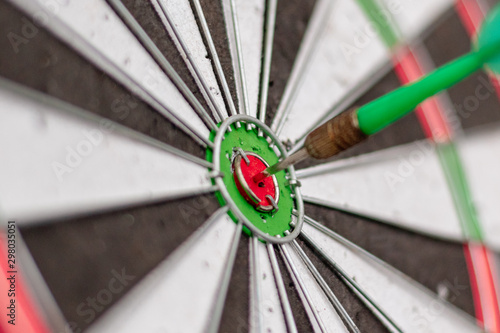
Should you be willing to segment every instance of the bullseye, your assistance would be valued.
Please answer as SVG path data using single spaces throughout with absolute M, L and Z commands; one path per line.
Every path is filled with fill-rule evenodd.
M 229 206 L 229 215 L 235 223 L 243 223 L 243 231 L 268 242 L 280 244 L 289 242 L 297 237 L 302 227 L 303 221 L 303 203 L 300 191 L 300 184 L 297 180 L 293 166 L 259 181 L 254 181 L 255 176 L 287 156 L 286 148 L 266 125 L 253 117 L 245 115 L 236 115 L 225 120 L 213 134 L 213 149 L 207 149 L 207 160 L 214 164 L 209 173 L 218 189 L 216 195 L 221 205 Z
M 267 212 L 278 211 L 279 191 L 279 186 L 276 177 L 269 177 L 258 182 L 253 181 L 253 176 L 261 172 L 269 166 L 266 161 L 256 154 L 249 152 L 245 152 L 240 148 L 235 150 L 235 156 L 232 167 L 233 167 L 233 176 L 237 187 L 241 195 L 258 211 Z

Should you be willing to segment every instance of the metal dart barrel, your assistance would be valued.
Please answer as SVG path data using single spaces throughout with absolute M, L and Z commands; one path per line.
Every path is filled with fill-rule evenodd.
M 258 182 L 280 171 L 309 157 L 317 159 L 325 159 L 331 157 L 352 146 L 364 140 L 368 136 L 360 130 L 357 115 L 357 109 L 351 109 L 333 118 L 311 132 L 307 137 L 303 148 L 281 161 L 267 168 L 263 171 L 253 177 L 253 182 Z

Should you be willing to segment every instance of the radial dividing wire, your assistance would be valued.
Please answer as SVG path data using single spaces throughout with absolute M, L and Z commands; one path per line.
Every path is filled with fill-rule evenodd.
M 347 325 L 350 331 L 356 333 L 360 333 L 360 332 L 356 325 L 340 302 L 321 275 L 312 262 L 302 249 L 301 249 L 296 240 L 292 240 L 292 244 L 300 257 L 306 265 L 324 292 L 339 315 Z
M 260 266 L 259 253 L 259 242 L 258 238 L 254 236 L 250 239 L 249 246 L 249 252 L 250 276 L 251 298 L 250 317 L 251 331 L 256 332 L 260 332 L 263 326 L 262 323 L 261 309 L 260 308 L 262 295 Z
M 199 0 L 192 0 L 193 5 L 201 27 L 202 29 L 203 36 L 208 45 L 209 53 L 210 51 L 211 58 L 215 67 L 216 75 L 218 76 L 227 105 L 228 103 L 229 110 L 232 116 L 236 115 L 238 113 L 235 107 L 227 81 L 219 58 L 217 52 L 214 42 L 212 37 L 205 17 Z
M 249 104 L 248 95 L 245 76 L 245 71 L 241 41 L 241 35 L 240 37 L 238 18 L 236 11 L 236 7 L 235 0 L 222 0 L 223 6 L 230 6 L 226 10 L 230 10 L 230 16 L 229 18 L 231 27 L 227 27 L 232 30 L 232 34 L 234 38 L 232 48 L 230 43 L 231 50 L 236 54 L 232 54 L 236 59 L 236 68 L 234 68 L 235 74 L 236 79 L 235 80 L 236 85 L 242 105 L 241 106 L 242 110 L 239 110 L 239 113 L 249 115 Z M 229 39 L 231 39 L 231 34 L 229 34 Z M 228 19 L 226 16 L 226 24 Z
M 297 286 L 297 290 L 302 294 L 301 300 L 307 313 L 307 309 L 312 315 L 317 325 L 322 333 L 326 333 L 327 330 L 314 306 L 313 302 L 309 293 L 306 288 L 304 283 L 289 253 L 287 247 L 286 249 L 287 243 L 279 246 L 281 254 L 287 267 L 294 282 Z
M 403 332 L 390 317 L 385 313 L 383 311 L 378 304 L 374 301 L 368 295 L 355 280 L 354 280 L 329 256 L 322 250 L 320 246 L 316 243 L 302 230 L 301 236 L 308 244 L 326 260 L 330 267 L 336 271 L 341 279 L 343 280 L 350 289 L 361 296 L 360 298 L 371 310 L 386 326 L 389 325 L 388 328 L 398 332 Z
M 217 130 L 217 126 L 201 104 L 187 86 L 170 63 L 144 30 L 134 17 L 120 0 L 107 0 L 108 2 L 121 18 L 131 31 L 143 45 L 160 67 L 170 78 L 186 99 L 205 123 L 211 130 Z
M 167 152 L 194 163 L 209 168 L 213 168 L 213 164 L 209 162 L 170 145 L 147 135 L 103 117 L 97 115 L 87 110 L 78 107 L 51 96 L 31 89 L 13 82 L 7 79 L 0 77 L 0 87 L 14 93 L 33 100 L 41 104 L 49 106 L 54 109 L 63 111 L 73 115 L 83 120 L 98 124 L 105 118 L 113 127 L 113 132 L 145 144 Z
M 236 256 L 237 251 L 242 232 L 242 222 L 238 222 L 233 238 L 231 245 L 230 251 L 226 261 L 226 267 L 223 274 L 218 290 L 217 297 L 214 303 L 213 308 L 212 314 L 209 321 L 208 325 L 205 331 L 207 333 L 214 333 L 218 332 L 223 311 L 226 297 Z
M 293 102 L 304 79 L 309 65 L 313 63 L 312 58 L 319 44 L 321 35 L 327 25 L 326 24 L 328 18 L 332 7 L 335 1 L 327 0 L 318 0 L 315 4 L 308 26 L 302 41 L 301 46 L 294 62 L 291 74 L 284 91 L 274 118 L 272 122 L 271 127 L 278 136 L 280 134 L 291 110 Z
M 181 119 L 160 101 L 150 92 L 143 88 L 140 82 L 116 63 L 109 59 L 103 52 L 83 38 L 66 24 L 53 15 L 53 20 L 57 23 L 62 24 L 65 30 L 64 40 L 69 40 L 77 51 L 120 83 L 124 85 L 130 92 L 136 95 L 143 101 L 151 107 L 162 116 L 167 119 L 189 136 L 195 141 L 203 147 L 213 147 L 213 143 L 191 126 Z M 49 26 L 53 32 L 57 29 Z
M 268 0 L 266 13 L 265 24 L 264 45 L 261 75 L 261 84 L 258 117 L 261 122 L 265 123 L 267 102 L 268 97 L 270 72 L 272 56 L 274 36 L 277 8 L 277 0 Z
M 224 206 L 219 208 L 209 216 L 207 220 L 200 226 L 179 246 L 166 260 L 171 267 L 182 260 L 183 257 L 200 241 L 209 229 L 212 226 L 216 223 L 218 219 L 228 212 L 228 206 Z
M 169 28 L 171 31 L 174 38 L 176 39 L 184 54 L 191 72 L 206 101 L 210 108 L 215 118 L 217 123 L 225 119 L 226 117 L 221 110 L 220 106 L 211 92 L 206 81 L 203 76 L 194 59 L 189 49 L 181 35 L 176 25 L 173 21 L 169 12 L 164 2 L 160 0 L 156 1 L 157 2 L 161 10 L 166 18 Z
M 269 243 L 266 245 L 275 281 L 278 291 L 281 305 L 287 327 L 288 333 L 298 333 L 296 326 L 291 307 L 289 302 L 288 297 L 282 277 L 276 256 L 273 244 Z

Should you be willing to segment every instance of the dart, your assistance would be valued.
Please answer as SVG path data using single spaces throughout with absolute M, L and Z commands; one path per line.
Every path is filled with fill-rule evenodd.
M 327 159 L 361 142 L 371 135 L 378 132 L 407 114 L 428 98 L 456 84 L 485 66 L 489 68 L 496 73 L 500 73 L 500 5 L 497 5 L 490 13 L 484 22 L 475 42 L 472 46 L 472 51 L 444 65 L 418 80 L 394 90 L 360 107 L 350 109 L 339 114 L 314 130 L 307 136 L 303 147 L 295 153 L 255 175 L 252 180 L 257 183 L 265 178 L 278 172 L 309 157 L 317 159 Z

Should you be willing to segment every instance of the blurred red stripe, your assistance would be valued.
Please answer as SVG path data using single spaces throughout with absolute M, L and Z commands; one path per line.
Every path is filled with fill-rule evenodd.
M 0 307 L 1 309 L 0 332 L 5 333 L 46 333 L 50 332 L 47 325 L 43 320 L 41 315 L 36 307 L 17 267 L 19 267 L 18 258 L 16 258 L 16 281 L 15 279 L 16 289 L 15 293 L 16 315 L 15 326 L 8 323 L 9 317 L 6 316 L 6 309 L 10 301 L 7 292 L 10 283 L 7 279 L 9 270 L 7 254 L 7 242 L 4 234 L 0 232 L 0 262 Z
M 497 295 L 494 277 L 491 270 L 494 266 L 494 260 L 491 259 L 492 254 L 484 245 L 480 244 L 469 243 L 464 245 L 464 251 L 472 287 L 473 295 L 475 301 L 476 317 L 483 325 L 487 332 L 500 332 L 500 311 L 497 299 Z
M 495 282 L 490 265 L 491 261 L 488 258 L 487 249 L 481 245 L 479 247 L 465 244 L 464 247 L 464 252 L 467 263 L 473 296 L 476 315 L 478 322 L 486 327 L 489 332 L 500 333 L 500 314 L 495 286 Z M 448 123 L 439 99 L 434 97 L 421 104 L 415 111 L 422 127 L 427 138 L 431 139 L 435 142 L 440 143 L 446 142 L 451 140 L 453 136 L 452 130 Z M 417 56 L 412 51 L 410 47 L 402 47 L 394 54 L 393 59 L 396 73 L 403 84 L 411 82 L 420 78 L 425 72 L 422 65 Z M 476 9 L 474 16 L 470 17 L 466 25 L 475 26 L 477 19 L 478 12 Z M 493 82 L 498 86 L 498 80 Z
M 482 1 L 461 0 L 457 0 L 455 8 L 462 22 L 465 27 L 467 32 L 472 40 L 474 40 L 484 18 L 485 14 L 484 8 L 482 6 Z M 500 85 L 498 76 L 490 72 L 489 74 L 490 79 L 496 91 L 498 96 L 500 97 Z
M 451 140 L 452 132 L 448 124 L 444 115 L 438 98 L 434 97 L 428 99 L 419 106 L 415 111 L 422 127 L 427 138 L 432 139 L 436 142 L 447 142 Z M 415 54 L 413 53 L 409 47 L 401 47 L 393 57 L 395 71 L 399 78 L 401 83 L 405 84 L 417 80 L 425 73 Z

